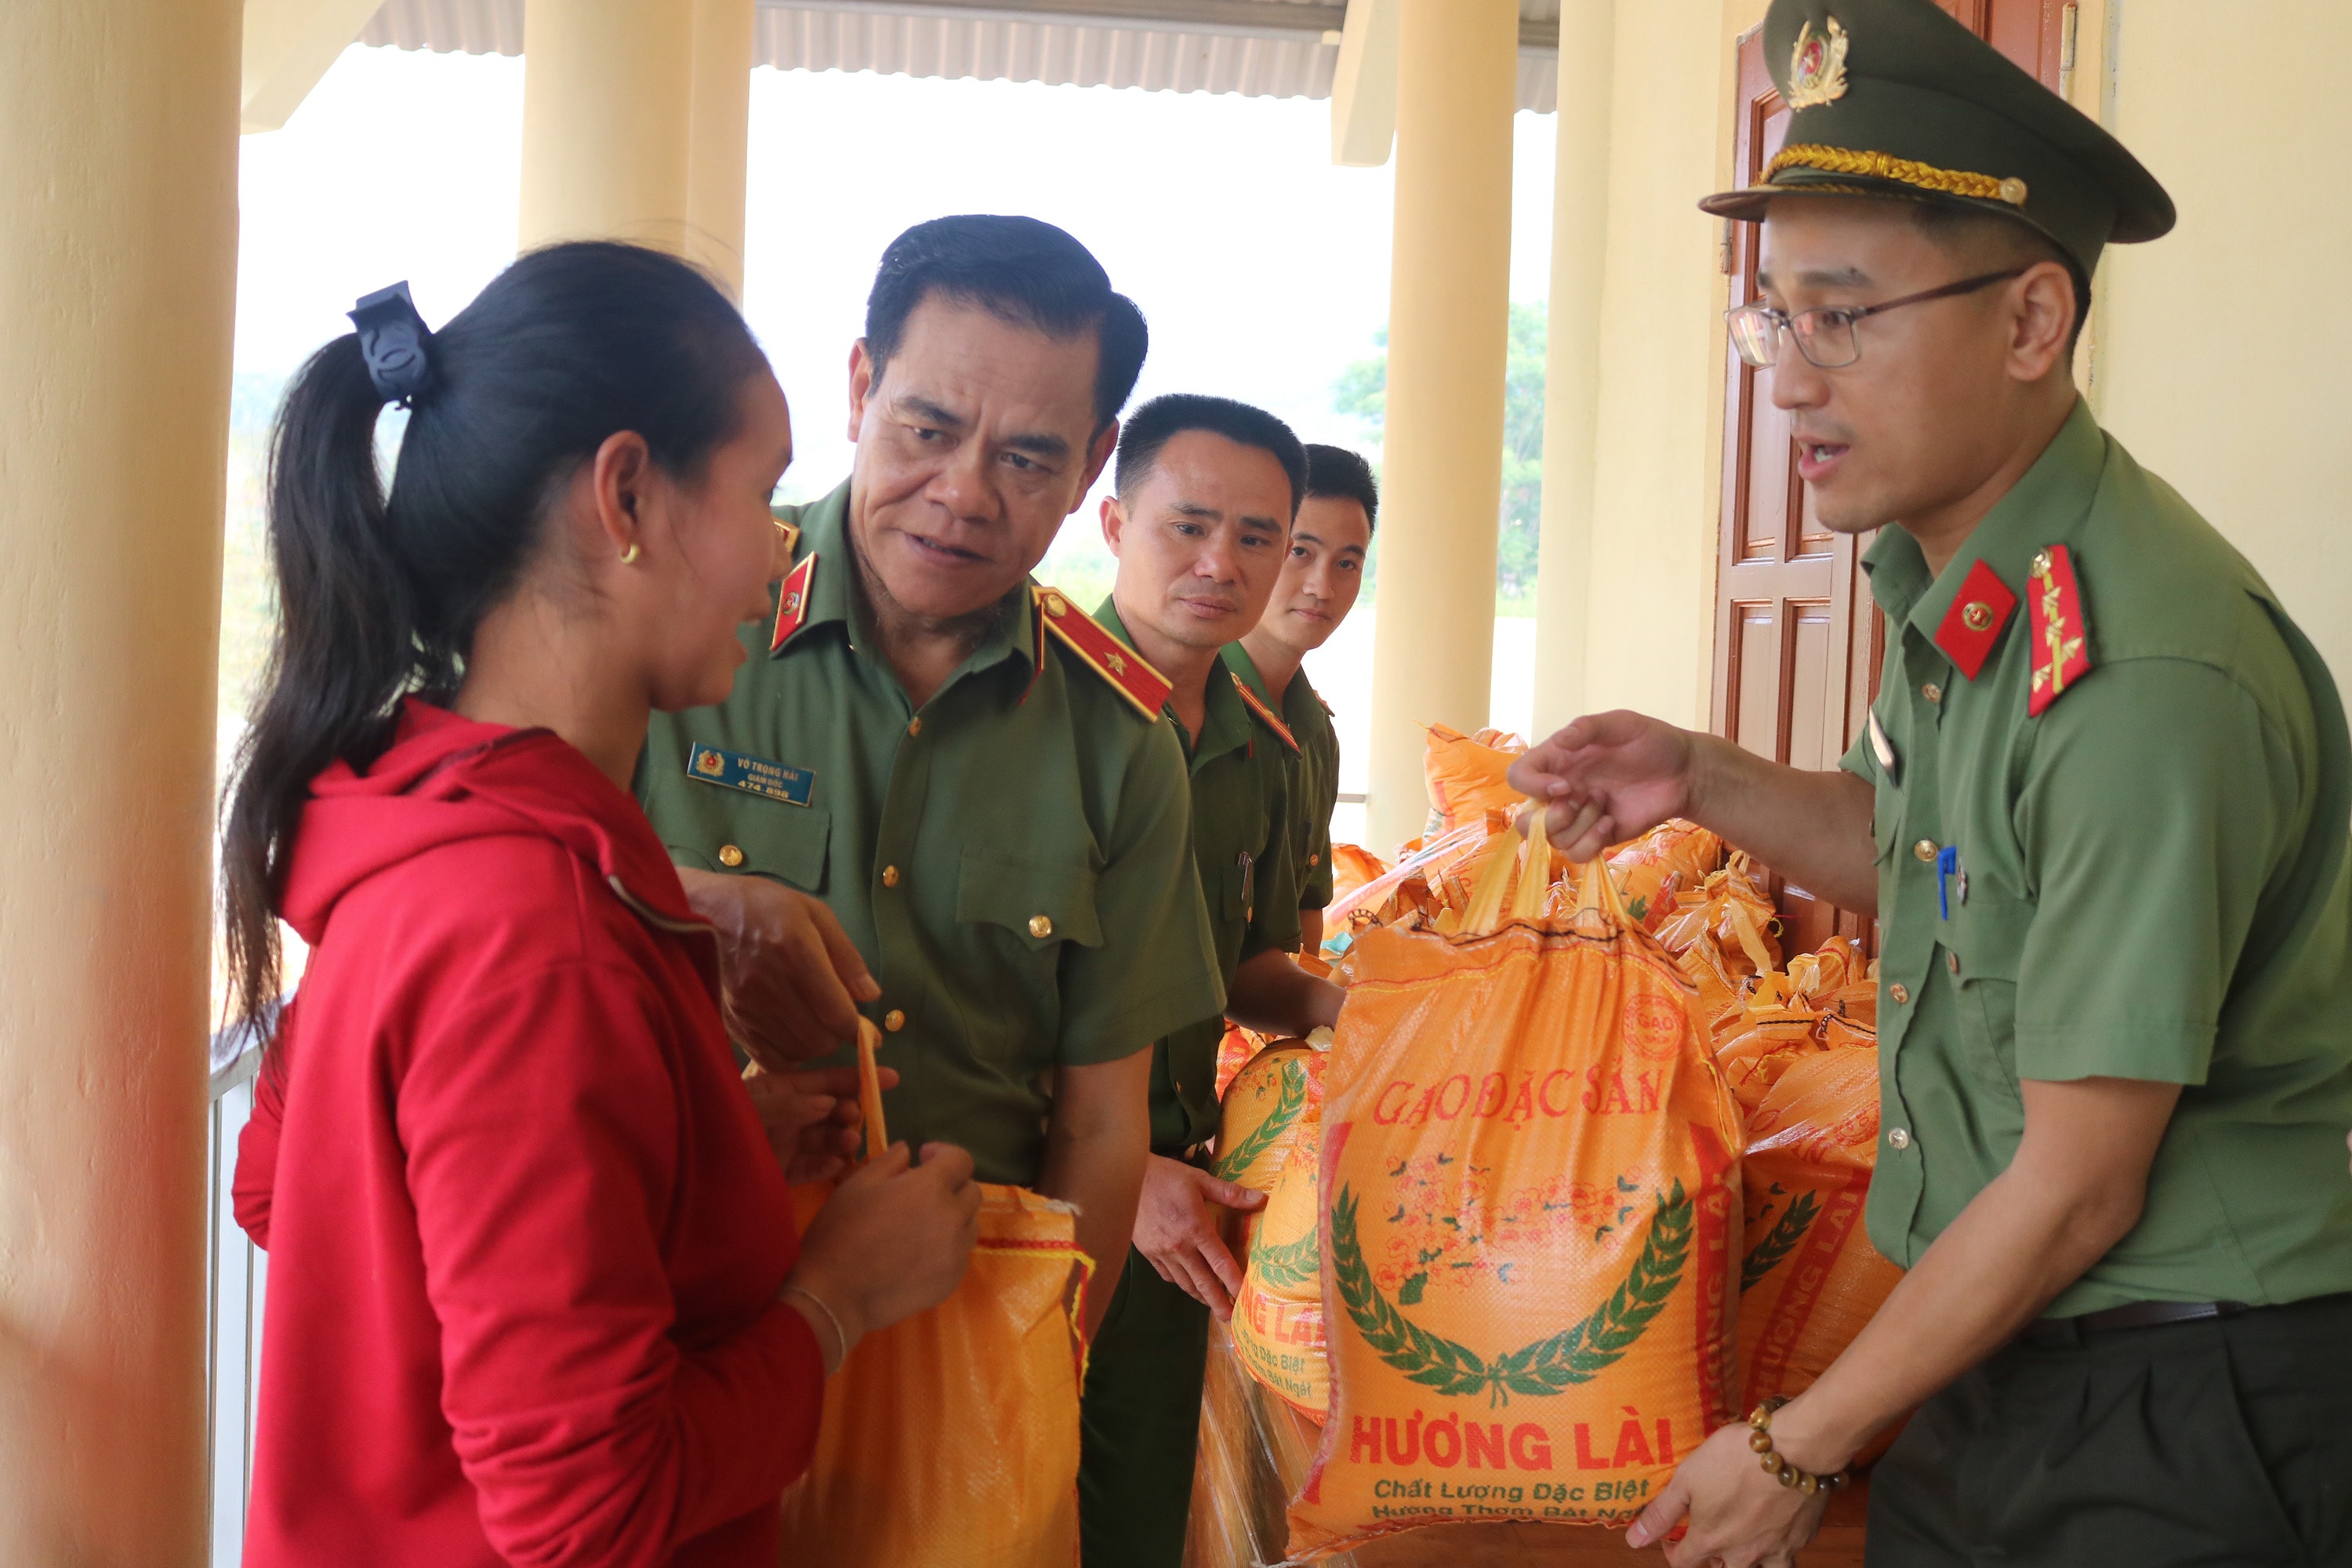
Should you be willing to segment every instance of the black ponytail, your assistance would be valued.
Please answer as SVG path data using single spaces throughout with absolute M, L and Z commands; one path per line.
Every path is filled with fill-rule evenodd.
M 223 831 L 224 936 L 232 1020 L 268 1034 L 279 986 L 278 919 L 289 850 L 312 778 L 336 760 L 364 768 L 386 749 L 403 696 L 454 694 L 477 626 L 517 585 L 539 542 L 548 502 L 611 434 L 636 431 L 662 468 L 688 479 L 737 431 L 742 383 L 766 363 L 740 315 L 707 278 L 677 258 L 635 246 L 578 242 L 533 252 L 512 264 L 425 346 L 431 371 L 411 413 L 388 496 L 376 463 L 375 427 L 386 397 L 372 378 L 356 333 L 318 350 L 297 376 L 279 416 L 270 452 L 268 539 L 279 619 L 248 730 L 236 753 Z

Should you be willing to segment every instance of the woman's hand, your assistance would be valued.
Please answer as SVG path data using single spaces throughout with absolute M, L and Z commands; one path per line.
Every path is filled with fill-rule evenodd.
M 777 1073 L 764 1071 L 755 1063 L 746 1073 L 745 1085 L 772 1148 L 789 1183 L 799 1184 L 831 1180 L 842 1173 L 858 1151 L 862 1133 L 858 1070 L 852 1067 Z M 894 1088 L 899 1079 L 896 1069 L 882 1067 L 877 1073 L 882 1089 Z
M 845 1179 L 817 1214 L 802 1241 L 801 1259 L 786 1283 L 787 1300 L 803 1306 L 794 1291 L 804 1291 L 819 1300 L 834 1320 L 830 1324 L 804 1310 L 823 1342 L 838 1327 L 843 1358 L 862 1335 L 935 1306 L 953 1292 L 962 1278 L 976 1237 L 981 1192 L 970 1153 L 950 1144 L 927 1143 L 918 1166 L 904 1143 L 895 1143 Z
M 1679 1542 L 1666 1542 L 1664 1554 L 1670 1568 L 1793 1568 L 1796 1552 L 1811 1542 L 1820 1526 L 1830 1493 L 1805 1494 L 1762 1469 L 1759 1456 L 1749 1447 L 1750 1426 L 1740 1420 L 1716 1431 L 1677 1468 L 1665 1488 L 1628 1530 L 1627 1544 L 1638 1548 L 1660 1542 L 1687 1516 L 1688 1531 Z M 1778 1443 L 1781 1420 L 1776 1415 L 1773 1433 Z

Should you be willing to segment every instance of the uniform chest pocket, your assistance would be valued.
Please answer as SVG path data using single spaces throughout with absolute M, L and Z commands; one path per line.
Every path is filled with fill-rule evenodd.
M 830 828 L 829 813 L 778 802 L 751 799 L 736 810 L 723 830 L 737 836 L 723 843 L 704 847 L 703 852 L 725 869 L 769 876 L 813 895 L 824 892 Z M 730 863 L 739 855 L 740 863 Z
M 1046 952 L 1064 941 L 1098 948 L 1103 941 L 1095 902 L 1096 873 L 1088 865 L 1014 855 L 990 849 L 966 848 L 961 858 L 956 906 L 958 921 L 1002 926 L 1033 952 Z
M 2023 951 L 2037 909 L 2033 903 L 1981 884 L 1969 889 L 1965 901 L 1955 896 L 1948 921 L 1941 923 L 1939 934 L 1946 949 L 1948 967 L 1956 983 L 1956 1023 L 1963 1056 L 1971 1071 L 1988 1087 L 2013 1098 L 2018 1095 L 2015 1057 L 2016 988 Z

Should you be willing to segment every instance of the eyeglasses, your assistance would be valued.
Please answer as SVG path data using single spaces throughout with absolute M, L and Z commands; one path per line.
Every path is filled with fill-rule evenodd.
M 1863 307 L 1819 307 L 1789 314 L 1759 301 L 1726 311 L 1732 342 L 1745 364 L 1767 369 L 1778 363 L 1782 329 L 1793 338 L 1806 361 L 1819 369 L 1843 368 L 1857 363 L 1861 353 L 1855 324 L 1868 317 L 1906 306 L 1967 294 L 2021 275 L 2028 268 L 2021 267 L 1970 278 L 1938 288 Z

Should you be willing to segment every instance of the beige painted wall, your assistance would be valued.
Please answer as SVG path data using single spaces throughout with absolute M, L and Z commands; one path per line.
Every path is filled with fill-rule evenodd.
M 8 674 L 0 686 L 0 1564 L 86 1568 L 193 1568 L 203 1561 L 206 1010 L 215 653 L 236 255 L 239 51 L 236 0 L 8 0 L 0 6 L 0 523 L 7 531 L 0 597 Z
M 2209 0 L 2119 0 L 2112 127 L 2171 192 L 2181 216 L 2174 233 L 2148 245 L 2114 247 L 2104 268 L 2096 384 L 2101 417 L 2142 463 L 2171 482 L 2254 562 L 2346 683 L 2352 679 L 2352 316 L 2344 299 L 2352 268 L 2352 97 L 2342 79 L 2352 52 L 2352 7 L 2338 0 L 2267 0 L 2223 23 Z
M 1694 205 L 1729 178 L 1733 49 L 1738 34 L 1761 18 L 1765 0 L 1663 5 L 1623 0 L 1616 6 L 1607 240 L 1600 345 L 1601 372 L 1585 638 L 1584 706 L 1590 710 L 1630 707 L 1685 724 L 1706 724 L 1717 523 L 1725 280 L 1717 269 L 1717 224 Z

